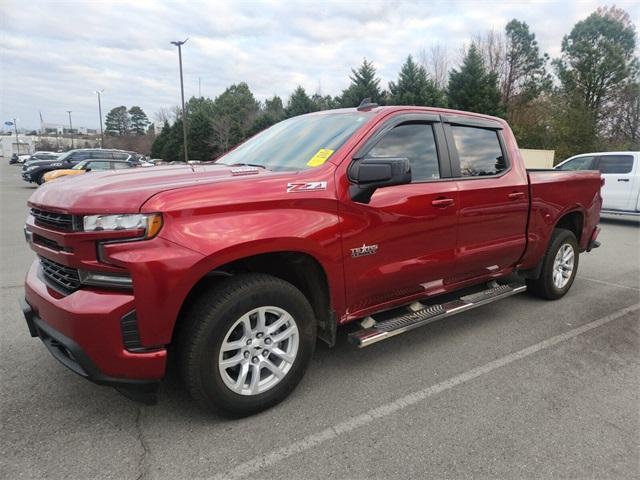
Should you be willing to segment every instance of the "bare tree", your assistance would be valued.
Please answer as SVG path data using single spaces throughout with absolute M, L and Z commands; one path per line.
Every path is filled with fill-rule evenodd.
M 428 48 L 422 48 L 418 55 L 418 61 L 427 71 L 434 82 L 439 89 L 445 89 L 447 85 L 450 65 L 451 63 L 449 58 L 447 46 L 441 43 L 434 43 Z
M 154 116 L 154 120 L 156 120 L 159 125 L 165 124 L 165 121 L 171 124 L 175 122 L 179 118 L 181 118 L 181 108 L 178 106 L 174 106 L 169 108 L 163 107 L 156 112 Z
M 506 60 L 506 39 L 503 33 L 492 29 L 483 34 L 477 34 L 472 37 L 472 43 L 476 45 L 484 60 L 486 68 L 492 73 L 496 74 L 501 84 L 504 81 L 507 61 Z

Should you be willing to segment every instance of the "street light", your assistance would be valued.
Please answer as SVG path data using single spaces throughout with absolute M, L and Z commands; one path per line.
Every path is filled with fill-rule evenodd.
M 188 162 L 187 135 L 186 113 L 184 99 L 183 74 L 182 69 L 182 65 L 181 46 L 187 42 L 188 38 L 183 41 L 175 41 L 169 42 L 178 47 L 179 61 L 180 78 L 181 92 L 182 114 L 183 126 L 183 132 L 184 154 L 185 162 Z
M 100 148 L 104 148 L 103 142 L 104 144 L 103 127 L 101 109 L 101 95 L 104 91 L 104 89 L 100 89 L 102 90 L 97 90 L 93 92 L 96 93 L 98 97 L 99 114 L 100 122 Z
M 74 139 L 73 132 L 71 115 L 72 111 L 67 111 L 67 112 L 69 116 L 69 120 L 70 130 L 69 132 L 71 136 L 71 147 L 73 150 L 74 146 Z

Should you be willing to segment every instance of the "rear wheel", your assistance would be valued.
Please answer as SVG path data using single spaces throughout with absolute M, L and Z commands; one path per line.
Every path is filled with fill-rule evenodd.
M 544 257 L 542 270 L 539 278 L 527 280 L 528 291 L 538 297 L 552 300 L 560 298 L 566 294 L 570 288 L 575 278 L 577 272 L 579 260 L 579 250 L 577 240 L 573 232 L 561 228 L 554 230 L 548 249 Z
M 235 417 L 250 415 L 275 405 L 281 401 L 293 390 L 304 374 L 309 363 L 315 346 L 316 325 L 313 311 L 305 296 L 291 284 L 275 277 L 261 274 L 243 274 L 226 280 L 203 294 L 183 320 L 186 322 L 180 334 L 179 347 L 182 376 L 187 388 L 196 401 L 205 407 L 226 415 Z

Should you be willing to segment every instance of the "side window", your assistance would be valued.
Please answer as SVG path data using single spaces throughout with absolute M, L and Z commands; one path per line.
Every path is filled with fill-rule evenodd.
M 68 160 L 72 161 L 77 162 L 90 158 L 90 153 L 88 152 L 76 152 L 78 153 L 73 154 L 71 158 Z
M 605 156 L 598 156 L 598 169 L 603 174 L 626 174 L 631 172 L 633 167 L 633 156 L 627 155 L 607 155 Z
M 115 169 L 125 169 L 133 167 L 133 165 L 127 162 L 115 162 L 112 164 L 112 168 Z
M 473 127 L 461 126 L 451 126 L 451 130 L 458 154 L 460 164 L 461 176 L 466 177 L 485 176 L 496 175 L 507 169 L 508 165 L 503 154 L 497 132 L 493 130 Z
M 129 155 L 125 153 L 120 153 L 116 152 L 113 154 L 113 158 L 117 160 L 128 160 L 126 159 L 130 156 Z
M 391 130 L 369 151 L 368 156 L 378 158 L 391 158 L 395 157 L 408 158 L 411 164 L 412 182 L 420 182 L 440 178 L 438 159 L 434 134 L 432 125 L 424 123 L 410 123 L 397 126 Z
M 90 161 L 87 167 L 91 169 L 96 171 L 103 170 L 108 170 L 112 167 L 111 166 L 110 162 L 102 161 Z
M 579 157 L 568 161 L 561 166 L 558 170 L 589 170 L 592 166 L 593 157 L 589 156 L 584 157 Z

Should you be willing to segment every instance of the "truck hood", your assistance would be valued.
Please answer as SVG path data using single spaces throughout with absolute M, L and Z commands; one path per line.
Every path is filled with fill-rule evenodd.
M 146 200 L 160 192 L 181 188 L 213 183 L 241 181 L 251 181 L 252 178 L 283 174 L 257 168 L 247 171 L 241 167 L 234 167 L 223 165 L 209 164 L 188 166 L 178 165 L 141 168 L 109 172 L 92 172 L 86 175 L 66 176 L 50 183 L 46 183 L 39 187 L 29 199 L 29 205 L 44 209 L 75 214 L 98 213 L 137 213 Z

